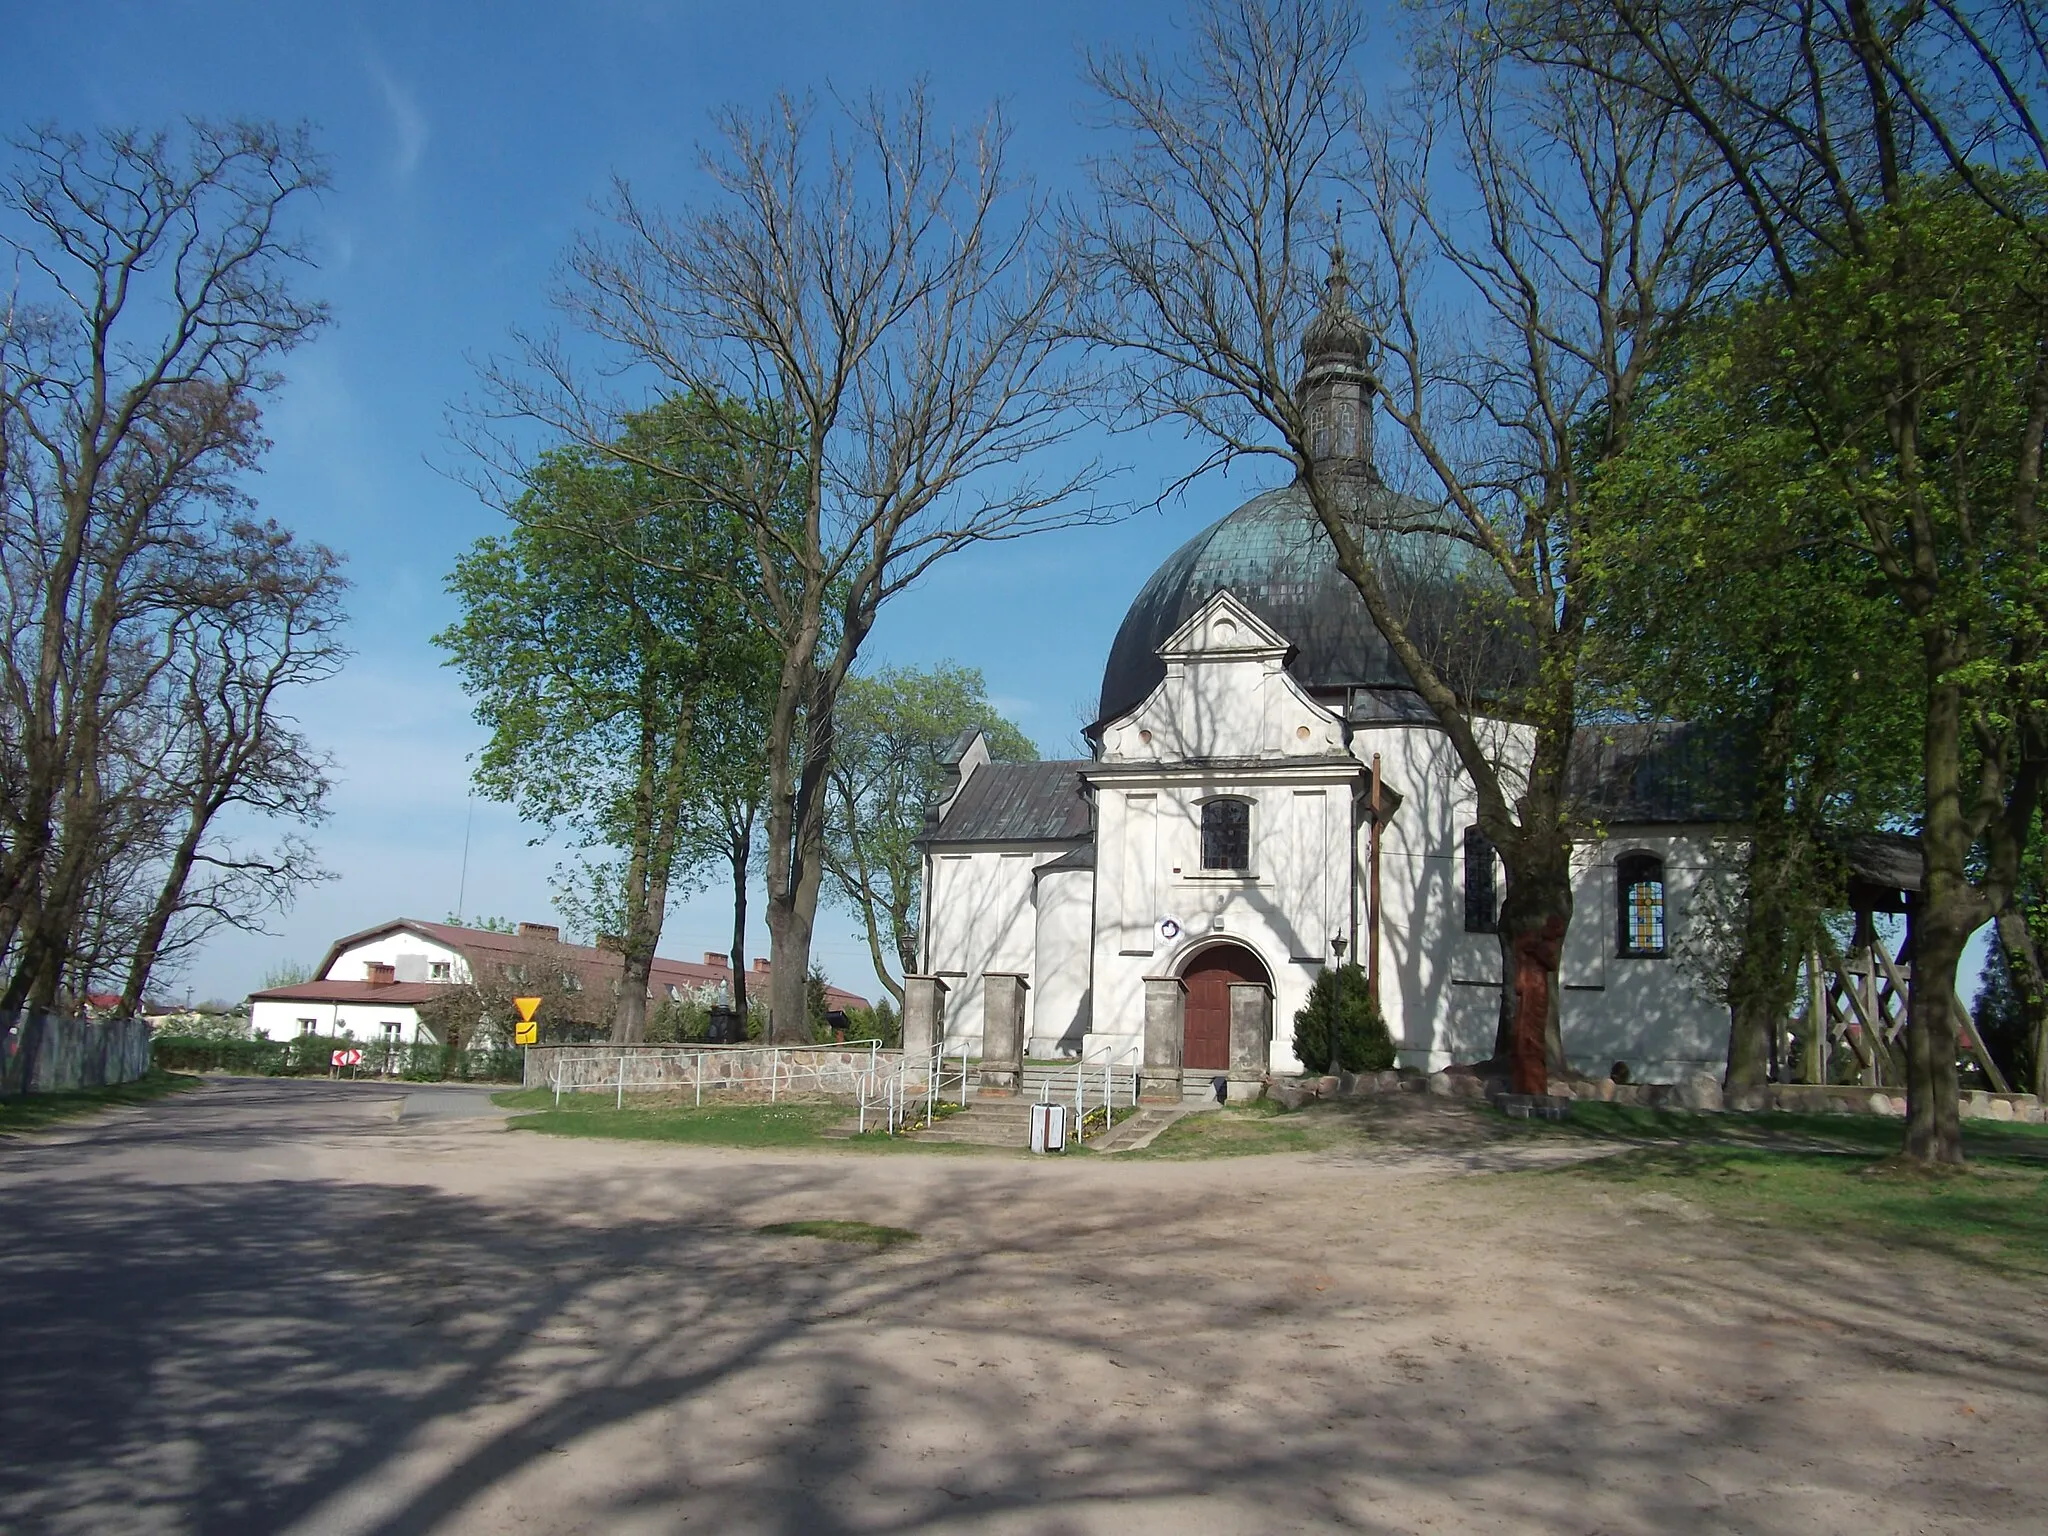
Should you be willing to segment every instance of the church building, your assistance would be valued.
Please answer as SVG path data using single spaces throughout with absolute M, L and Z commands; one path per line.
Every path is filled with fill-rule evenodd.
M 1145 1060 L 1192 1085 L 1321 1067 L 1294 1059 L 1292 1023 L 1322 968 L 1351 958 L 1366 966 L 1403 1067 L 1429 1072 L 1490 1056 L 1500 1004 L 1499 860 L 1477 829 L 1473 788 L 1448 740 L 1345 576 L 1302 487 L 1257 495 L 1179 547 L 1137 592 L 1108 655 L 1087 761 L 994 763 L 978 735 L 955 747 L 955 779 L 930 814 L 924 840 L 923 972 L 941 982 L 947 1045 L 976 1050 L 991 997 L 1022 1007 L 1025 1055 Z M 1730 807 L 1692 789 L 1717 777 L 1691 769 L 1697 734 L 1682 728 L 1620 725 L 1586 730 L 1574 785 L 1590 829 L 1575 851 L 1575 908 L 1563 955 L 1562 1032 L 1571 1067 L 1601 1077 L 1619 1060 L 1639 1081 L 1721 1070 L 1728 1015 L 1673 959 L 1701 873 L 1744 831 Z M 1468 701 L 1507 764 L 1528 753 L 1528 729 L 1486 712 L 1487 701 L 1512 697 L 1528 668 L 1489 561 L 1431 526 L 1431 509 L 1386 487 L 1374 466 L 1371 337 L 1352 307 L 1340 251 L 1322 307 L 1304 335 L 1301 393 L 1325 484 L 1335 478 L 1410 632 Z

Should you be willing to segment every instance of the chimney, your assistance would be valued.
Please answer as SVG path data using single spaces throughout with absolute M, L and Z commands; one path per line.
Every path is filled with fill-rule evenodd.
M 366 982 L 372 986 L 386 986 L 394 984 L 396 980 L 396 972 L 394 964 L 382 962 L 366 962 Z
M 522 921 L 517 924 L 517 936 L 539 939 L 558 943 L 560 939 L 560 928 L 556 925 L 528 922 Z
M 768 959 L 757 958 L 753 963 L 753 972 L 764 975 L 769 972 L 769 963 Z
M 726 969 L 729 961 L 725 955 L 712 952 L 705 952 L 704 963 L 706 967 L 721 970 Z

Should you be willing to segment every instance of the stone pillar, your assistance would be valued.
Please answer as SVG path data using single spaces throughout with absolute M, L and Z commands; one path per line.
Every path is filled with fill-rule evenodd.
M 1143 1066 L 1140 1097 L 1147 1102 L 1178 1104 L 1181 1099 L 1185 983 L 1176 977 L 1146 978 L 1145 983 L 1145 1017 Z
M 983 973 L 984 1026 L 978 1091 L 985 1096 L 1010 1096 L 1021 1090 L 1027 978 L 1016 973 Z
M 934 976 L 907 976 L 904 983 L 903 1036 L 903 1056 L 906 1063 L 928 1062 L 937 1042 L 943 1041 L 946 983 Z
M 1232 983 L 1229 989 L 1230 1047 L 1228 1076 L 1234 1082 L 1261 1082 L 1269 1071 L 1271 1028 L 1271 995 L 1262 983 Z M 1233 1099 L 1241 1096 L 1233 1090 Z M 1243 1097 L 1256 1096 L 1247 1092 Z

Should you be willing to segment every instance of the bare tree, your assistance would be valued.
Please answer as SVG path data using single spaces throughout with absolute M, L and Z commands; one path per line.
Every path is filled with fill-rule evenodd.
M 2010 907 L 2035 811 L 2048 787 L 2048 692 L 2039 683 L 2044 612 L 2038 498 L 2048 403 L 2048 243 L 2037 172 L 2048 159 L 2048 31 L 2033 0 L 1940 0 L 1887 10 L 1858 0 L 1609 0 L 1557 6 L 1542 38 L 1520 39 L 1528 58 L 1634 92 L 1654 110 L 1684 114 L 1735 181 L 1777 294 L 1796 307 L 1841 302 L 1844 272 L 1856 297 L 1829 337 L 1786 378 L 1818 452 L 1838 475 L 1845 539 L 1879 571 L 1919 641 L 1926 697 L 1921 828 L 1925 883 L 1909 919 L 1914 972 L 1909 1024 L 1907 1156 L 1925 1161 L 1960 1162 L 1955 970 L 1971 931 Z M 1994 331 L 1966 354 L 1950 346 L 1957 232 L 1940 229 L 1942 187 L 1963 189 L 2021 250 L 2031 273 L 2008 287 Z M 1990 370 L 2012 409 L 1985 413 L 1982 390 L 1959 419 L 1951 402 Z
M 0 1007 L 55 1006 L 96 888 L 137 826 L 172 827 L 178 818 L 163 805 L 138 820 L 137 796 L 161 798 L 166 701 L 194 676 L 188 644 L 210 629 L 199 617 L 218 596 L 208 562 L 225 549 L 219 530 L 244 503 L 236 482 L 263 450 L 256 407 L 275 383 L 274 361 L 324 323 L 325 311 L 292 295 L 287 279 L 303 253 L 279 225 L 288 204 L 325 184 L 325 171 L 303 136 L 256 124 L 192 122 L 180 139 L 120 130 L 90 140 L 48 128 L 15 145 L 21 167 L 0 186 L 0 246 L 12 255 L 17 285 L 0 308 L 0 390 L 6 643 L 0 661 L 0 716 L 5 720 L 5 850 L 0 855 L 0 945 L 13 965 Z M 169 916 L 152 908 L 134 936 L 159 952 L 172 928 Z M 211 790 L 182 809 L 204 811 Z
M 576 246 L 565 302 L 575 318 L 658 390 L 735 406 L 722 413 L 730 439 L 717 481 L 683 488 L 739 510 L 753 538 L 752 621 L 771 637 L 781 661 L 769 731 L 765 817 L 767 920 L 772 942 L 771 1028 L 779 1039 L 805 1036 L 805 981 L 822 875 L 826 788 L 838 693 L 885 604 L 956 550 L 1094 519 L 1092 466 L 1046 474 L 1044 453 L 1074 432 L 1071 382 L 1059 325 L 1068 276 L 1043 238 L 1040 199 L 1007 169 L 1008 128 L 997 112 L 971 137 L 942 132 L 920 87 L 899 100 L 842 104 L 828 130 L 811 102 L 782 99 L 762 118 L 727 109 L 702 166 L 712 191 L 701 205 L 667 216 L 618 183 L 611 234 Z M 493 369 L 489 384 L 500 407 L 598 450 L 616 439 L 617 409 L 599 409 L 560 346 L 531 345 L 521 367 Z
M 1591 469 L 1624 443 L 1645 375 L 1673 335 L 1741 263 L 1723 225 L 1726 175 L 1675 114 L 1598 80 L 1528 69 L 1454 7 L 1428 10 L 1413 85 L 1383 109 L 1366 107 L 1352 83 L 1362 24 L 1345 0 L 1216 0 L 1200 9 L 1191 55 L 1174 65 L 1112 55 L 1091 60 L 1088 72 L 1129 149 L 1097 161 L 1085 238 L 1100 307 L 1089 330 L 1125 362 L 1115 395 L 1148 416 L 1181 418 L 1212 445 L 1211 463 L 1266 457 L 1292 470 L 1333 544 L 1337 561 L 1450 741 L 1477 794 L 1477 822 L 1504 862 L 1502 1027 L 1496 1054 L 1512 1057 L 1518 1088 L 1537 1092 L 1562 1064 L 1557 969 L 1570 912 L 1573 809 L 1566 797 L 1586 615 L 1580 568 Z M 1433 635 L 1404 605 L 1376 555 L 1385 534 L 1425 526 L 1474 550 L 1530 653 L 1515 698 L 1484 698 L 1459 673 L 1463 647 Z M 1401 430 L 1361 485 L 1297 391 L 1296 338 L 1315 365 L 1339 369 L 1362 400 L 1365 457 L 1375 409 Z M 1331 204 L 1347 189 L 1364 207 L 1366 284 L 1377 335 L 1354 310 L 1347 256 L 1337 240 L 1319 313 L 1314 302 L 1318 241 L 1332 230 Z M 1426 493 L 1422 505 L 1374 491 L 1396 464 Z
M 345 619 L 340 558 L 322 545 L 303 546 L 277 525 L 237 521 L 209 546 L 205 567 L 181 592 L 192 613 L 178 625 L 181 644 L 167 679 L 153 743 L 149 797 L 174 818 L 157 842 L 156 893 L 124 954 L 123 1011 L 136 1009 L 158 965 L 220 926 L 252 927 L 266 912 L 291 905 L 297 887 L 325 877 L 301 838 L 289 834 L 276 847 L 262 848 L 222 836 L 222 817 L 231 813 L 304 827 L 324 819 L 330 761 L 298 732 L 286 711 L 294 691 L 333 676 L 347 655 L 338 638 Z

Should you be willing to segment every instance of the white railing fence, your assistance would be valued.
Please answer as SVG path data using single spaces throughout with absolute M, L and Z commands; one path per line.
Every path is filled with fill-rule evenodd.
M 1137 1103 L 1139 1070 L 1142 1057 L 1141 1043 L 1108 1041 L 1082 1052 L 1071 1066 L 1041 1080 L 1039 1099 L 1040 1103 L 1068 1102 L 1066 1080 L 1070 1075 L 1075 1140 L 1085 1140 L 1084 1124 L 1091 1096 L 1104 1112 L 1104 1132 L 1113 1126 L 1117 1099 L 1127 1094 L 1127 1103 L 1134 1109 Z M 1126 1072 L 1118 1070 L 1127 1056 L 1131 1062 Z
M 700 1106 L 706 1090 L 764 1095 L 771 1103 L 800 1095 L 854 1096 L 886 1070 L 878 1040 L 811 1046 L 636 1047 L 554 1048 L 546 1074 L 558 1107 L 564 1093 L 612 1091 L 616 1108 L 622 1108 L 628 1092 L 687 1091 Z
M 905 1055 L 890 1063 L 878 1063 L 860 1087 L 857 1133 L 867 1133 L 871 1111 L 879 1128 L 891 1137 L 908 1125 L 921 1107 L 926 1127 L 933 1124 L 949 1078 L 959 1090 L 956 1102 L 964 1107 L 968 1101 L 969 1064 L 964 1049 L 957 1057 L 949 1058 L 942 1039 L 935 1043 L 929 1056 L 919 1059 Z

